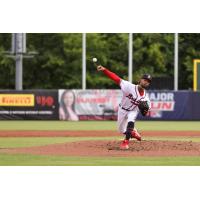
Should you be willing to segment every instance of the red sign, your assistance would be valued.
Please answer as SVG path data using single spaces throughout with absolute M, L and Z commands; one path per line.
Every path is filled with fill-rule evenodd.
M 43 106 L 52 106 L 54 104 L 54 100 L 52 96 L 37 96 L 36 99 L 37 104 Z

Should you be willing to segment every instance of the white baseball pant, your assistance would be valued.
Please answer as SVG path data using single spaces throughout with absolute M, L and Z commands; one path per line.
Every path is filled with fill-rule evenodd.
M 127 111 L 123 109 L 120 107 L 119 106 L 118 113 L 118 121 L 117 119 L 118 131 L 121 133 L 125 133 L 126 131 L 128 122 L 133 121 L 131 122 L 135 122 L 136 119 L 139 112 L 140 111 L 136 108 L 132 111 Z M 134 130 L 136 130 L 137 131 L 135 127 Z

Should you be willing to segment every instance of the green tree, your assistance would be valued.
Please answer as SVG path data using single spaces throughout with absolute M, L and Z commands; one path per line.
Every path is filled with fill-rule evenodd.
M 82 81 L 82 34 L 78 33 L 36 33 L 38 34 L 27 33 L 27 51 L 35 51 L 39 54 L 30 59 L 23 58 L 23 85 L 24 89 L 57 89 L 61 88 L 72 89 L 80 89 Z M 87 88 L 95 89 L 96 88 L 117 88 L 119 87 L 102 74 L 97 72 L 96 69 L 91 61 L 92 57 L 97 57 L 101 64 L 107 67 L 124 79 L 128 79 L 128 33 L 87 33 Z M 174 34 L 164 33 L 135 33 L 133 36 L 133 79 L 135 83 L 143 73 L 150 73 L 154 77 L 174 77 Z M 179 89 L 188 89 L 192 88 L 193 72 L 193 59 L 200 58 L 200 34 L 179 34 Z M 7 57 L 4 52 L 10 50 L 11 46 L 11 34 L 1 33 L 0 36 L 0 89 L 15 89 L 15 60 Z
M 133 59 L 134 71 L 133 76 L 135 80 L 138 80 L 142 73 L 150 73 L 153 77 L 166 76 L 171 76 L 173 73 L 173 34 L 166 34 L 150 33 L 146 33 L 144 34 L 134 34 L 133 51 Z
M 128 69 L 127 65 L 128 57 L 128 47 L 127 38 L 128 40 L 127 34 L 87 34 L 87 88 L 118 88 L 118 86 L 114 84 L 106 77 L 96 71 L 96 68 L 91 61 L 92 57 L 97 57 L 101 64 L 107 67 L 111 70 L 117 73 L 120 77 L 125 78 L 127 78 Z
M 24 61 L 24 84 L 25 88 L 43 88 L 47 89 L 58 88 L 81 88 L 81 82 L 80 80 L 81 76 L 81 34 L 28 34 L 28 50 L 33 51 L 37 51 L 39 54 L 32 59 L 28 59 Z
M 199 59 L 200 57 L 200 34 L 193 34 L 189 33 L 191 34 L 179 34 L 179 89 L 192 89 L 193 87 L 193 60 L 195 59 Z
M 15 87 L 15 69 L 14 60 L 6 56 L 6 51 L 10 51 L 11 41 L 11 34 L 6 33 L 2 33 L 1 35 L 0 33 L 0 89 L 14 89 Z

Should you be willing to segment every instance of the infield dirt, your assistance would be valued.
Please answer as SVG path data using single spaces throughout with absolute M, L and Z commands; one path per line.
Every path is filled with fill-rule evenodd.
M 130 148 L 127 150 L 120 150 L 119 146 L 121 141 L 117 140 L 113 141 L 109 140 L 102 141 L 96 140 L 90 141 L 88 138 L 88 141 L 83 141 L 58 144 L 54 144 L 36 147 L 10 148 L 5 149 L 1 149 L 1 152 L 10 153 L 17 153 L 43 155 L 55 155 L 78 156 L 92 156 L 115 157 L 150 156 L 200 156 L 200 143 L 196 142 L 189 141 L 179 141 L 155 140 L 144 140 L 140 142 L 133 140 L 130 141 Z M 113 131 L 1 131 L 0 134 L 1 137 L 36 137 L 40 136 L 53 137 L 63 136 L 70 137 L 98 137 L 115 136 L 119 136 L 119 134 Z M 169 137 L 176 136 L 199 137 L 200 133 L 195 131 L 191 132 L 170 132 L 164 131 L 160 132 L 156 131 L 146 131 L 141 135 L 148 136 L 171 136 Z

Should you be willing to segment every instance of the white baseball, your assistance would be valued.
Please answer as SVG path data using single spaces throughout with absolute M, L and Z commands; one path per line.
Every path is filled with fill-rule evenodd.
M 97 58 L 93 58 L 93 60 L 92 58 L 93 62 L 97 62 Z

